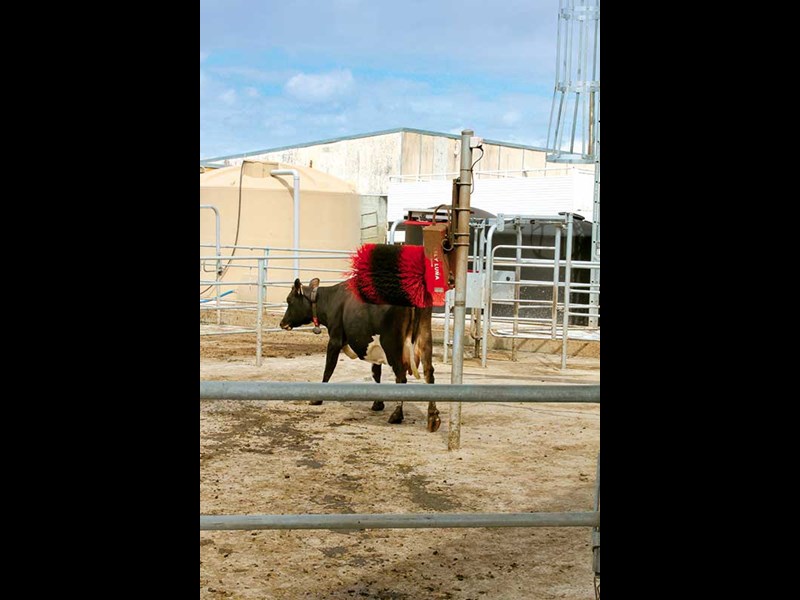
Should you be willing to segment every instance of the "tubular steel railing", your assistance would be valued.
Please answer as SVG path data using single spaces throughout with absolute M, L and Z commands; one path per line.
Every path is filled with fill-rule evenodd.
M 549 217 L 500 217 L 492 223 L 485 238 L 486 276 L 484 287 L 483 306 L 484 314 L 481 340 L 482 366 L 487 367 L 488 336 L 512 338 L 512 360 L 514 359 L 515 339 L 562 339 L 561 368 L 566 369 L 567 345 L 570 331 L 585 330 L 591 332 L 599 332 L 599 296 L 600 292 L 599 275 L 590 283 L 572 283 L 574 269 L 588 269 L 594 274 L 599 274 L 600 262 L 572 260 L 573 214 L 568 214 Z M 551 223 L 556 225 L 553 246 L 522 245 L 519 224 L 522 220 L 534 220 L 540 223 Z M 517 229 L 517 245 L 493 245 L 493 237 L 502 222 L 511 220 L 504 226 L 514 225 Z M 521 299 L 521 287 L 538 287 L 552 292 L 549 299 Z M 552 273 L 551 279 L 521 279 L 523 268 L 549 269 Z M 513 298 L 493 298 L 493 288 L 499 285 L 513 286 L 514 290 Z M 499 267 L 513 268 L 515 272 L 515 281 L 497 281 L 495 271 Z M 493 306 L 503 304 L 512 306 L 513 314 L 509 316 L 494 315 Z M 549 308 L 547 316 L 521 316 L 520 311 Z M 589 294 L 589 304 L 570 302 L 570 294 Z M 526 253 L 548 251 L 553 253 L 553 258 L 525 258 Z M 516 255 L 505 257 L 496 256 L 496 250 L 514 250 Z M 577 325 L 572 317 L 587 317 L 589 326 Z M 561 242 L 565 236 L 565 256 L 561 257 Z M 511 325 L 511 330 L 497 327 L 502 324 Z
M 213 298 L 200 299 L 200 311 L 217 310 L 217 323 L 221 324 L 221 311 L 256 311 L 255 326 L 219 328 L 215 331 L 201 331 L 200 336 L 247 334 L 256 334 L 256 366 L 262 366 L 262 333 L 267 332 L 282 331 L 278 328 L 264 328 L 263 319 L 265 309 L 285 307 L 285 302 L 271 304 L 267 303 L 267 286 L 283 286 L 288 291 L 294 280 L 268 280 L 268 271 L 292 271 L 294 276 L 295 265 L 287 266 L 274 265 L 275 261 L 290 260 L 296 263 L 301 260 L 349 260 L 351 253 L 340 250 L 303 249 L 236 245 L 220 245 L 218 241 L 214 244 L 200 243 L 200 248 L 214 248 L 217 254 L 210 256 L 200 256 L 201 267 L 207 261 L 213 261 L 218 265 L 215 280 L 200 278 L 200 286 L 215 287 Z M 249 286 L 256 287 L 256 301 L 228 300 L 221 302 L 222 297 L 233 292 L 220 293 L 220 286 Z M 341 277 L 321 279 L 321 284 L 329 284 L 341 282 L 343 269 L 319 267 L 314 266 L 314 272 L 335 273 Z M 237 275 L 237 279 L 222 279 L 221 273 L 230 271 Z M 237 255 L 233 254 L 236 250 L 261 253 L 262 254 Z M 231 255 L 221 255 L 222 249 L 231 250 Z M 296 328 L 295 331 L 311 330 L 311 328 Z M 252 278 L 252 270 L 256 269 L 256 277 Z M 276 252 L 287 252 L 290 254 L 276 254 Z M 220 266 L 223 262 L 227 263 L 224 268 Z
M 332 401 L 374 401 L 378 392 L 383 401 L 490 402 L 547 402 L 600 403 L 600 385 L 457 385 L 453 384 L 419 385 L 382 385 L 379 393 L 372 384 L 221 381 L 200 381 L 200 400 L 269 401 L 315 400 Z M 594 504 L 595 510 L 579 512 L 497 513 L 424 513 L 402 514 L 316 514 L 200 515 L 200 530 L 311 529 L 453 528 L 458 527 L 590 527 L 599 532 L 600 521 L 599 500 L 599 454 Z

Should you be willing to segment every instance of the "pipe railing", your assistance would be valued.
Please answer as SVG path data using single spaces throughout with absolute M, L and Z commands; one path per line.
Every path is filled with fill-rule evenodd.
M 278 169 L 270 171 L 270 175 L 274 177 L 278 176 L 293 175 L 293 243 L 295 248 L 299 247 L 300 233 L 300 179 L 299 172 L 295 169 Z M 294 265 L 294 277 L 299 278 L 299 262 L 295 258 Z
M 512 333 L 508 334 L 492 329 L 492 305 L 501 303 L 492 300 L 492 289 L 494 284 L 508 284 L 512 282 L 494 281 L 494 269 L 501 266 L 512 267 L 518 272 L 521 268 L 538 266 L 553 269 L 552 280 L 537 282 L 532 281 L 528 285 L 551 288 L 553 292 L 550 318 L 541 323 L 549 322 L 550 337 L 556 340 L 557 328 L 558 297 L 561 235 L 561 226 L 566 226 L 568 236 L 572 236 L 572 224 L 566 215 L 550 216 L 525 216 L 517 215 L 510 217 L 500 215 L 492 224 L 486 237 L 486 267 L 487 279 L 484 290 L 484 310 L 481 363 L 484 368 L 487 363 L 489 334 L 496 337 L 512 337 L 512 358 L 513 360 L 516 339 L 530 337 L 525 333 L 519 333 L 519 309 L 520 303 L 519 292 L 522 282 L 521 277 L 517 276 L 519 284 L 515 286 L 515 300 L 502 300 L 503 304 L 513 303 L 515 316 L 512 322 Z M 519 240 L 520 226 L 523 221 L 535 221 L 539 223 L 551 223 L 556 225 L 556 233 L 553 246 L 523 246 Z M 492 245 L 495 231 L 503 231 L 508 224 L 517 228 L 518 240 L 517 245 Z M 554 259 L 535 259 L 522 257 L 522 251 L 527 249 L 554 251 Z M 496 257 L 497 249 L 515 250 L 515 257 Z
M 561 173 L 560 177 L 575 173 L 590 175 L 594 173 L 591 169 L 570 166 L 568 167 L 515 169 L 503 170 L 476 170 L 472 172 L 478 178 L 487 177 L 501 177 L 517 179 L 526 177 L 530 174 L 541 174 L 540 176 L 556 175 L 556 173 Z M 454 171 L 452 172 L 424 173 L 418 174 L 394 175 L 389 177 L 390 183 L 395 183 L 433 181 L 452 179 L 458 176 L 459 172 Z
M 557 217 L 501 216 L 493 222 L 486 237 L 487 258 L 486 263 L 487 280 L 484 286 L 484 311 L 482 345 L 482 366 L 486 367 L 488 348 L 488 336 L 512 338 L 512 360 L 515 339 L 542 339 L 545 335 L 554 340 L 560 337 L 562 342 L 562 368 L 566 368 L 567 341 L 570 329 L 599 330 L 599 276 L 596 283 L 572 282 L 572 272 L 577 269 L 588 269 L 595 273 L 599 270 L 599 261 L 572 260 L 572 240 L 573 214 L 567 213 Z M 501 226 L 517 225 L 524 220 L 534 220 L 538 222 L 550 222 L 557 225 L 554 246 L 524 246 L 504 245 L 492 246 L 494 232 Z M 528 280 L 506 281 L 494 280 L 494 269 L 499 267 L 530 268 L 548 268 L 553 270 L 553 280 Z M 552 299 L 548 301 L 525 300 L 517 297 L 518 290 L 524 286 L 552 288 Z M 537 304 L 552 304 L 550 318 L 539 318 L 519 315 L 519 310 L 535 308 Z M 516 293 L 514 299 L 493 299 L 493 285 L 512 285 Z M 521 250 L 550 250 L 554 252 L 553 259 L 527 258 L 519 255 Z M 492 313 L 492 305 L 509 305 L 514 307 L 514 317 L 498 316 Z M 589 304 L 569 302 L 572 293 L 589 295 Z M 517 257 L 499 257 L 495 256 L 497 249 L 516 250 Z M 589 326 L 570 324 L 570 317 L 585 317 L 589 319 Z M 562 227 L 565 231 L 567 256 L 561 258 Z M 493 324 L 511 323 L 511 329 L 493 328 Z M 558 294 L 562 289 L 565 300 L 558 302 Z M 562 282 L 559 275 L 562 271 L 565 277 Z M 546 334 L 542 326 L 549 324 Z M 559 313 L 561 313 L 561 323 L 559 328 Z M 521 328 L 520 324 L 530 326 Z M 585 309 L 590 312 L 578 312 Z
M 219 209 L 215 205 L 200 204 L 200 210 L 205 209 L 212 210 L 215 215 L 215 247 L 217 256 L 221 255 L 221 223 Z M 216 281 L 219 281 L 219 279 L 222 274 L 221 260 L 216 260 Z M 219 286 L 216 289 L 216 302 L 219 306 L 220 294 Z M 221 324 L 221 312 L 217 309 L 217 323 Z M 205 268 L 203 261 L 200 261 L 204 272 Z
M 200 286 L 215 286 L 216 290 L 212 298 L 202 300 L 200 306 L 202 312 L 213 310 L 217 311 L 217 330 L 201 329 L 200 336 L 252 334 L 256 334 L 256 365 L 261 366 L 262 335 L 266 332 L 283 332 L 279 327 L 265 328 L 263 324 L 263 314 L 265 308 L 285 309 L 286 303 L 267 303 L 267 286 L 285 286 L 287 293 L 296 278 L 289 280 L 279 279 L 267 281 L 267 267 L 274 271 L 295 270 L 294 266 L 275 266 L 275 261 L 293 260 L 296 264 L 301 260 L 347 260 L 352 257 L 352 252 L 348 251 L 324 249 L 302 249 L 258 246 L 214 245 L 203 243 L 200 248 L 213 247 L 218 253 L 214 255 L 200 255 L 200 261 L 227 261 L 228 265 L 225 269 L 257 269 L 256 280 L 239 278 L 221 280 L 217 275 L 214 280 L 200 279 Z M 256 311 L 255 326 L 233 326 L 221 330 L 221 310 L 230 311 Z M 256 300 L 237 300 L 222 301 L 221 286 L 247 286 L 256 288 Z M 343 275 L 336 278 L 321 278 L 320 283 L 324 285 L 336 284 L 345 280 L 343 269 L 313 267 L 315 272 Z M 222 249 L 259 251 L 262 255 L 221 255 Z M 313 327 L 296 327 L 292 331 L 311 332 Z M 291 254 L 275 255 L 273 251 L 289 252 Z M 248 274 L 238 270 L 240 276 Z M 292 275 L 300 275 L 296 270 Z
M 517 527 L 600 527 L 600 511 L 581 512 L 493 513 L 444 513 L 378 514 L 275 514 L 249 515 L 200 515 L 200 531 L 261 530 L 301 530 L 317 529 L 336 530 L 419 528 L 480 528 Z
M 251 249 L 265 251 L 263 250 L 278 251 L 286 251 L 309 252 L 324 254 L 351 254 L 351 252 L 340 250 L 342 249 L 309 249 L 288 247 L 266 246 L 257 246 L 224 244 L 220 248 Z M 213 245 L 206 243 L 205 244 L 201 243 L 200 247 L 213 247 Z
M 543 402 L 600 403 L 600 385 L 484 385 L 438 384 L 434 386 L 422 385 L 385 385 L 379 391 L 371 384 L 228 381 L 200 381 L 200 400 L 264 401 L 318 400 L 329 401 L 374 401 L 379 393 L 381 400 L 494 403 L 499 402 Z M 595 498 L 595 511 L 575 512 L 498 513 L 425 513 L 403 514 L 322 514 L 200 515 L 200 530 L 329 529 L 448 528 L 507 527 L 583 527 L 600 528 L 599 498 Z M 597 480 L 598 484 L 596 492 L 599 496 L 599 458 L 598 454 Z
M 494 233 L 510 225 L 514 226 L 524 220 L 562 224 L 568 231 L 571 227 L 571 219 L 567 215 L 551 216 L 508 216 L 500 215 L 496 218 L 481 221 L 473 226 L 480 225 L 478 251 L 468 258 L 474 271 L 484 275 L 481 307 L 473 310 L 475 348 L 480 347 L 482 366 L 486 368 L 489 336 L 528 339 L 542 339 L 542 325 L 549 324 L 548 333 L 550 340 L 562 337 L 562 341 L 569 337 L 569 328 L 584 329 L 584 325 L 570 325 L 568 317 L 589 317 L 591 329 L 599 329 L 596 319 L 599 315 L 599 283 L 582 283 L 559 281 L 559 272 L 576 269 L 589 269 L 595 272 L 599 269 L 599 261 L 566 260 L 560 256 L 562 232 L 560 227 L 556 227 L 554 246 L 535 245 L 527 246 L 509 244 L 492 247 Z M 220 249 L 243 249 L 261 251 L 269 254 L 270 269 L 280 271 L 295 270 L 295 266 L 276 266 L 275 261 L 314 259 L 319 260 L 341 260 L 351 258 L 352 252 L 339 250 L 227 245 L 220 244 Z M 564 302 L 521 299 L 513 299 L 493 299 L 492 286 L 501 284 L 513 286 L 516 291 L 523 286 L 552 287 L 554 300 L 562 289 L 568 294 L 588 294 L 589 303 L 570 303 L 566 320 L 558 328 L 558 313 L 565 311 Z M 553 269 L 553 280 L 525 279 L 510 282 L 490 279 L 498 267 L 532 268 L 536 267 Z M 229 262 L 229 267 L 250 270 L 259 266 L 238 263 L 268 258 L 251 255 L 245 256 L 224 256 L 218 254 L 201 256 L 201 261 L 224 260 Z M 508 250 L 552 250 L 555 254 L 553 259 L 496 256 L 497 248 Z M 513 319 L 492 314 L 492 304 L 514 306 L 517 316 Z M 525 316 L 518 312 L 548 305 L 552 306 L 550 318 Z M 259 285 L 253 281 L 217 281 L 201 280 L 201 285 L 214 285 L 219 292 L 221 285 Z M 444 354 L 446 363 L 449 344 L 449 313 L 445 320 L 445 345 Z M 252 309 L 253 305 L 237 300 L 226 303 L 225 309 L 244 306 Z M 270 286 L 291 286 L 294 280 L 269 281 Z M 321 273 L 344 273 L 334 268 L 314 268 Z M 320 280 L 323 285 L 344 281 L 344 277 Z M 495 324 L 512 323 L 512 331 L 491 326 Z M 396 221 L 391 227 L 389 243 L 393 242 L 394 232 L 400 221 Z M 562 343 L 562 363 L 566 362 L 566 345 Z M 538 328 L 532 329 L 518 326 L 537 324 Z M 204 310 L 217 310 L 217 306 L 207 305 Z M 262 291 L 265 296 L 267 283 L 265 276 Z M 216 247 L 216 244 L 201 244 L 201 247 Z M 588 308 L 589 314 L 577 312 Z M 288 252 L 280 256 L 274 252 Z M 282 303 L 273 306 L 286 306 Z
M 503 385 L 499 384 L 481 385 L 446 384 L 424 385 L 381 385 L 379 391 L 374 384 L 345 383 L 267 382 L 251 381 L 200 381 L 200 399 L 220 399 L 242 401 L 292 401 L 296 400 L 353 401 L 374 401 L 378 394 L 383 402 L 398 401 L 420 401 L 490 403 L 499 402 L 600 403 L 600 385 Z

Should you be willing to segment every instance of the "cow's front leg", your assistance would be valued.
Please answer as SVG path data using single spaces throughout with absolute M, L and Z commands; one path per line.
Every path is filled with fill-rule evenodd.
M 332 338 L 329 341 L 327 348 L 326 364 L 323 376 L 323 384 L 329 381 L 335 369 L 338 359 L 339 354 L 343 346 L 341 343 Z M 309 405 L 322 405 L 321 399 L 316 401 L 309 401 Z
M 381 364 L 372 364 L 372 374 L 373 378 L 376 383 L 380 383 L 381 375 Z M 384 402 L 379 400 L 375 400 L 371 408 L 372 411 L 384 411 Z

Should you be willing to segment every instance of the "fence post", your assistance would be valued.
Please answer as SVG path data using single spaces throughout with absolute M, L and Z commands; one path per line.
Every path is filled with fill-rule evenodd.
M 567 231 L 564 286 L 564 302 L 562 332 L 562 346 L 561 369 L 566 369 L 566 360 L 568 341 L 568 329 L 569 323 L 570 301 L 571 268 L 572 258 L 573 220 L 573 214 L 567 213 Z
M 470 196 L 472 180 L 472 159 L 471 138 L 475 132 L 464 129 L 461 136 L 461 168 L 458 184 L 458 205 L 455 209 L 456 217 L 456 229 L 454 247 L 455 266 L 454 323 L 451 380 L 451 384 L 461 384 L 463 375 L 464 338 L 466 314 L 467 261 L 469 250 L 469 234 Z M 460 449 L 461 402 L 455 402 L 450 404 L 449 419 L 448 450 Z
M 257 346 L 256 351 L 256 366 L 260 367 L 262 364 L 262 341 L 264 293 L 264 263 L 266 258 L 258 256 L 257 283 L 258 288 L 257 295 L 256 342 Z

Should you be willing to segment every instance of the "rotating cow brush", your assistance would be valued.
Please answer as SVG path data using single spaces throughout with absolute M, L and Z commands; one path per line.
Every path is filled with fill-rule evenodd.
M 425 308 L 433 305 L 433 298 L 426 286 L 426 258 L 423 246 L 378 244 L 365 244 L 359 248 L 352 258 L 349 285 L 354 294 L 363 301 L 368 303 Z

